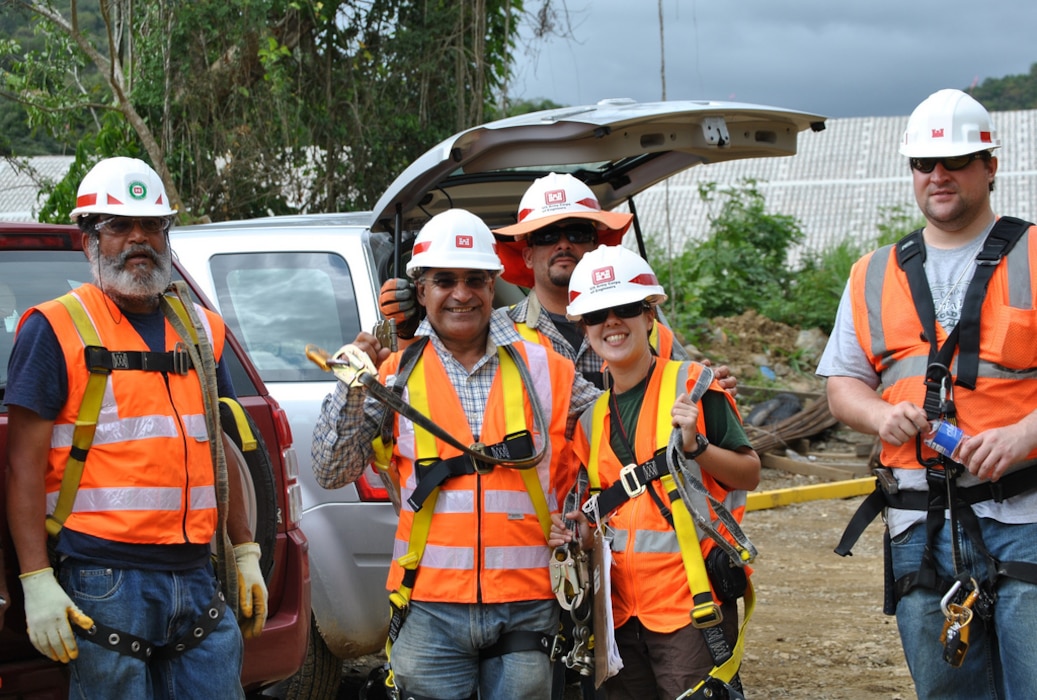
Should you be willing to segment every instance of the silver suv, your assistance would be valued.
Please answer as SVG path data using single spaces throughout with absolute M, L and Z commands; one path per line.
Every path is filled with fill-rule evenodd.
M 537 112 L 491 123 L 461 132 L 428 151 L 397 178 L 372 212 L 281 217 L 176 228 L 171 239 L 181 262 L 217 306 L 252 359 L 273 396 L 287 412 L 297 444 L 305 445 L 310 439 L 321 403 L 333 386 L 333 376 L 321 372 L 305 358 L 304 347 L 311 342 L 333 352 L 363 329 L 370 331 L 378 318 L 377 291 L 406 261 L 414 235 L 429 217 L 451 207 L 468 208 L 494 227 L 514 223 L 519 200 L 533 180 L 553 171 L 572 173 L 588 184 L 605 210 L 631 202 L 633 196 L 677 172 L 696 165 L 735 159 L 795 155 L 799 131 L 824 129 L 824 117 L 772 107 L 703 101 L 641 104 L 628 100 L 607 100 L 594 105 Z M 310 544 L 313 611 L 318 632 L 316 653 L 345 658 L 376 651 L 385 641 L 389 610 L 384 589 L 397 517 L 380 480 L 370 471 L 356 484 L 328 492 L 315 483 L 307 448 L 299 449 L 304 518 L 301 524 Z M 504 285 L 499 285 L 498 304 L 515 301 Z

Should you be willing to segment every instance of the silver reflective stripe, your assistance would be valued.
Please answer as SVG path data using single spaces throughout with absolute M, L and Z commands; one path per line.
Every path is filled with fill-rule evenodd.
M 891 364 L 889 368 L 882 373 L 882 385 L 891 387 L 895 382 L 905 379 L 920 378 L 924 376 L 928 362 L 928 356 L 912 356 Z M 1037 378 L 1037 368 L 1030 368 L 1023 370 L 1012 370 L 981 359 L 977 371 L 977 376 L 981 378 L 998 379 L 1032 379 Z M 951 367 L 952 375 L 957 373 L 957 357 L 956 355 Z
M 1011 307 L 1026 310 L 1032 310 L 1032 301 L 1033 297 L 1031 272 L 1028 251 L 1028 239 L 1031 232 L 1028 228 L 1007 257 L 1006 266 L 1008 278 L 1009 303 Z
M 517 491 L 493 490 L 486 491 L 484 499 L 484 510 L 488 513 L 523 515 L 536 515 L 531 499 L 527 491 L 523 490 Z M 553 512 L 558 509 L 556 497 L 553 492 L 545 495 L 547 500 L 549 510 Z
M 217 507 L 217 500 L 215 486 L 195 486 L 190 489 L 190 506 L 191 510 L 196 510 L 213 509 Z
M 474 550 L 469 547 L 453 547 L 428 544 L 425 549 L 421 563 L 421 567 L 430 567 L 442 569 L 462 570 L 469 571 L 474 568 Z M 544 566 L 547 567 L 546 560 Z
M 474 496 L 471 491 L 439 490 L 433 512 L 449 514 L 470 513 L 474 512 Z M 415 490 L 412 488 L 401 488 L 401 510 L 414 512 L 408 502 L 408 500 Z M 430 499 L 426 503 L 431 503 Z
M 208 442 L 208 432 L 206 424 L 206 419 L 204 414 L 183 414 L 181 418 L 188 436 L 189 436 L 200 442 Z
M 637 530 L 634 539 L 634 552 L 639 553 L 661 554 L 680 553 L 680 549 L 676 534 L 673 530 L 660 531 L 650 530 Z
M 531 546 L 486 547 L 484 555 L 486 569 L 544 569 L 548 569 L 551 550 L 545 545 Z M 423 566 L 427 561 L 428 554 L 426 549 L 426 557 L 423 561 Z
M 182 490 L 175 487 L 109 487 L 111 488 L 78 489 L 72 513 L 80 513 L 122 511 L 177 511 L 182 509 Z M 53 512 L 53 505 L 57 499 L 57 491 L 47 496 L 48 512 Z
M 889 245 L 877 249 L 868 262 L 865 279 L 865 299 L 872 344 L 871 350 L 873 356 L 886 360 L 887 348 L 883 332 L 882 315 L 882 295 L 886 269 L 893 251 L 893 246 Z
M 92 445 L 112 444 L 156 438 L 175 438 L 179 435 L 174 417 L 159 415 L 151 415 L 142 417 L 122 419 L 115 422 L 98 423 Z M 75 428 L 74 424 L 56 424 L 52 432 L 51 449 L 71 448 L 73 433 Z
M 617 529 L 613 531 L 611 546 L 612 552 L 621 552 L 625 551 L 629 537 L 629 532 L 624 529 Z

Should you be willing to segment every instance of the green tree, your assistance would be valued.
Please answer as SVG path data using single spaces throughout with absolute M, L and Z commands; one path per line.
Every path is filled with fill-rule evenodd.
M 425 150 L 452 133 L 498 116 L 494 106 L 510 70 L 509 58 L 523 11 L 523 0 L 344 0 L 218 0 L 134 2 L 127 0 L 73 0 L 65 13 L 43 0 L 15 0 L 1 6 L 5 23 L 29 13 L 45 48 L 22 59 L 17 36 L 0 42 L 0 73 L 6 96 L 24 104 L 33 125 L 59 135 L 63 123 L 78 119 L 87 126 L 87 135 L 76 144 L 84 166 L 109 153 L 103 147 L 115 144 L 146 155 L 164 178 L 172 200 L 178 190 L 189 218 L 223 219 L 299 211 L 336 211 L 370 207 L 396 174 Z M 105 112 L 117 113 L 125 127 L 102 118 Z
M 979 85 L 968 90 L 972 96 L 983 104 L 990 111 L 1001 111 L 1037 108 L 1037 63 L 1033 63 L 1028 74 L 1013 75 L 1000 78 L 987 78 Z

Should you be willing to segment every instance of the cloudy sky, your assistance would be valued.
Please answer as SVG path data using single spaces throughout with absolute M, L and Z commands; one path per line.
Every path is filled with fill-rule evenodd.
M 1028 73 L 1037 59 L 1037 3 L 1033 0 L 721 0 L 663 0 L 663 13 L 667 99 L 711 99 L 758 103 L 813 112 L 830 117 L 908 115 L 924 97 L 943 87 L 966 88 L 987 78 Z M 629 97 L 644 102 L 662 98 L 658 0 L 551 0 L 554 6 L 567 8 L 571 37 L 534 40 L 527 28 L 518 48 L 516 76 L 508 91 L 513 99 L 547 98 L 564 105 L 591 103 L 606 97 Z M 538 7 L 540 0 L 526 0 L 527 11 Z M 563 15 L 558 20 L 563 30 L 567 23 Z

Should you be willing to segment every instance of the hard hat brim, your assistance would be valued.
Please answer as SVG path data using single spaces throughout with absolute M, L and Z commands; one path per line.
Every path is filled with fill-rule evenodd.
M 562 213 L 553 214 L 521 222 L 493 230 L 496 235 L 520 239 L 525 237 L 531 232 L 556 222 L 568 219 L 586 219 L 595 221 L 601 224 L 611 231 L 618 231 L 621 235 L 626 232 L 633 220 L 633 215 L 629 213 L 597 211 L 571 211 Z
M 533 270 L 526 266 L 522 252 L 528 247 L 527 237 L 507 239 L 497 236 L 497 253 L 503 265 L 502 279 L 512 284 L 529 289 L 533 288 L 535 281 Z M 625 215 L 630 217 L 626 225 L 620 229 L 607 229 L 598 231 L 598 245 L 619 246 L 632 218 L 632 215 Z M 543 227 L 543 222 L 552 217 L 537 220 L 538 226 L 534 226 L 531 230 Z M 591 218 L 569 216 L 555 217 L 555 220 L 566 218 Z M 504 229 L 498 229 L 495 233 L 499 233 Z

